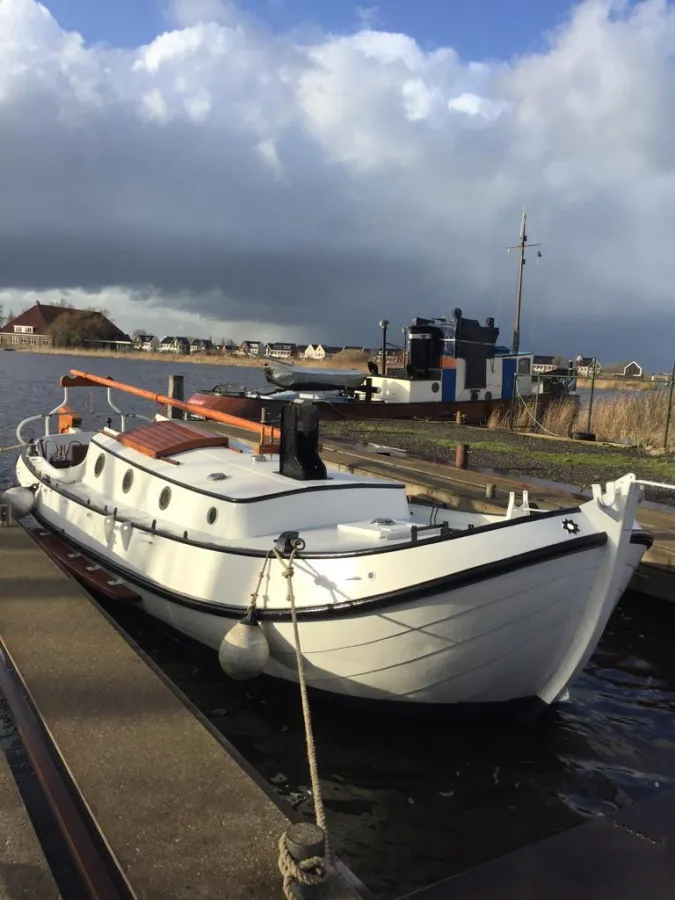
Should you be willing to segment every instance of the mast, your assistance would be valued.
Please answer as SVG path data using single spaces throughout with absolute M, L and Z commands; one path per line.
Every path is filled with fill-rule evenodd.
M 519 353 L 520 337 L 520 325 L 523 281 L 524 267 L 526 262 L 525 253 L 526 248 L 531 247 L 540 247 L 541 243 L 536 243 L 532 244 L 527 242 L 526 225 L 526 212 L 523 210 L 521 225 L 519 244 L 507 248 L 508 251 L 515 250 L 519 250 L 520 254 L 518 269 L 516 304 L 516 313 L 512 344 L 512 353 Z M 541 257 L 541 251 L 538 251 L 538 256 Z

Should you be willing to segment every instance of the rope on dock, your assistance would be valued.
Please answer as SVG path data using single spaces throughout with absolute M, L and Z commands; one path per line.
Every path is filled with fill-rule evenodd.
M 305 732 L 307 753 L 316 823 L 322 830 L 325 837 L 325 846 L 324 857 L 316 856 L 297 862 L 289 852 L 285 833 L 281 835 L 279 843 L 279 869 L 283 877 L 283 891 L 287 900 L 296 900 L 294 883 L 309 885 L 318 885 L 327 877 L 331 862 L 331 855 L 318 770 L 318 766 L 307 689 L 298 623 L 293 582 L 294 569 L 293 564 L 296 554 L 297 548 L 293 549 L 287 562 L 275 547 L 274 553 L 283 568 L 283 575 L 287 580 L 287 598 L 291 609 L 297 667 Z
M 319 855 L 305 860 L 297 861 L 291 856 L 287 845 L 286 834 L 282 833 L 279 842 L 279 855 L 278 866 L 283 878 L 283 892 L 287 900 L 299 900 L 295 890 L 295 884 L 302 884 L 308 886 L 315 886 L 320 884 L 325 880 L 327 872 L 325 859 Z

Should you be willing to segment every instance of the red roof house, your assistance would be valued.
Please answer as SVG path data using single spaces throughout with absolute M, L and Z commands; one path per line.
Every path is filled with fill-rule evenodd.
M 33 306 L 0 327 L 0 346 L 22 347 L 26 349 L 30 347 L 61 346 L 89 346 L 108 343 L 130 343 L 131 339 L 100 312 L 88 310 L 79 310 L 62 306 L 48 305 L 38 302 Z

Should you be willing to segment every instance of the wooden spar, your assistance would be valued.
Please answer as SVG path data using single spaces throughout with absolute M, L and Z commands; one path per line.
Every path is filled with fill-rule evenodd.
M 61 387 L 82 387 L 101 386 L 121 391 L 166 406 L 171 406 L 220 423 L 233 426 L 250 432 L 259 433 L 261 437 L 261 444 L 271 453 L 270 447 L 278 442 L 280 438 L 280 433 L 278 429 L 268 425 L 263 426 L 242 418 L 217 411 L 201 407 L 160 394 L 155 393 L 104 377 L 73 369 L 70 376 L 63 376 L 60 381 Z

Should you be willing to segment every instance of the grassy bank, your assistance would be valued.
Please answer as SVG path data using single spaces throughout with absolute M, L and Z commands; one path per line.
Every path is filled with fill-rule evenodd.
M 649 452 L 663 452 L 664 446 L 665 428 L 669 402 L 669 389 L 664 389 L 642 393 L 616 395 L 609 397 L 596 396 L 591 410 L 590 429 L 599 441 L 629 443 Z M 546 410 L 536 412 L 537 429 L 535 425 L 535 407 L 521 403 L 513 416 L 514 430 L 537 430 L 557 436 L 570 437 L 577 431 L 588 431 L 588 409 L 579 408 L 571 400 L 554 401 Z M 512 420 L 511 410 L 494 411 L 489 421 L 489 428 L 495 430 L 510 429 Z M 668 451 L 675 451 L 675 421 L 668 434 Z
M 274 364 L 275 360 L 215 354 L 181 354 L 135 351 L 89 350 L 81 348 L 33 348 L 16 350 L 15 352 L 43 355 L 70 356 L 115 359 L 130 359 L 147 362 L 164 362 L 187 363 L 207 365 L 219 365 L 231 367 L 259 368 L 268 363 Z M 290 360 L 292 366 L 334 369 L 357 369 L 366 371 L 367 355 L 358 353 L 339 355 L 324 361 L 298 359 Z

